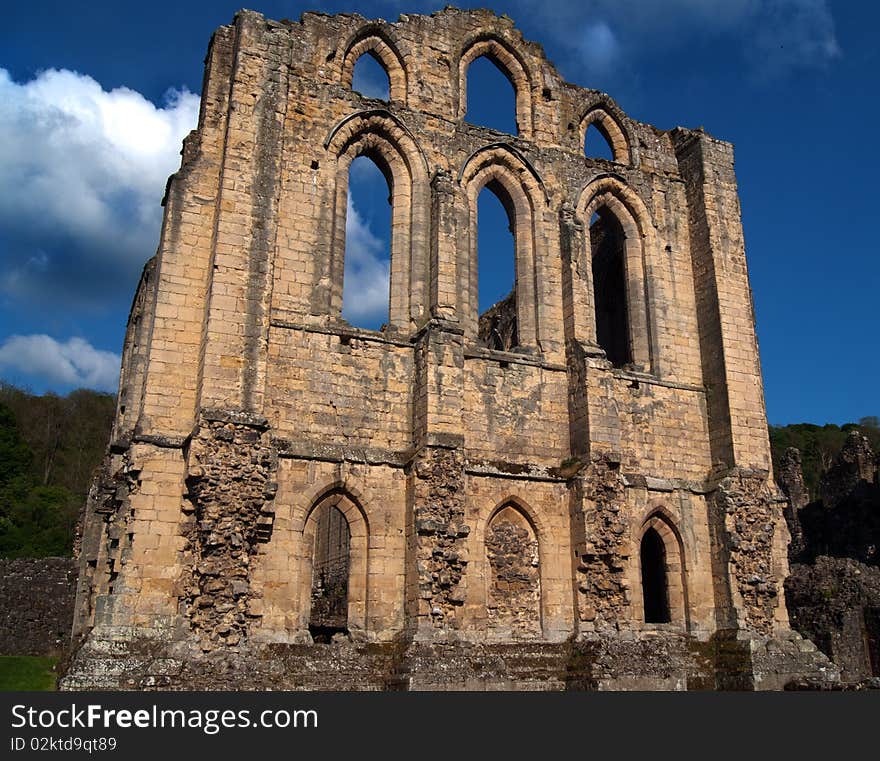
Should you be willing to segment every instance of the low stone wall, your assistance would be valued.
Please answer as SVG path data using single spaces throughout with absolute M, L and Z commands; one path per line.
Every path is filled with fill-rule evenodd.
M 76 565 L 73 558 L 56 558 L 34 559 L 0 559 L 0 655 L 61 655 L 68 649 L 73 616 L 77 575 Z
M 793 627 L 817 644 L 840 668 L 845 681 L 856 682 L 880 676 L 880 568 L 864 564 L 850 558 L 838 558 L 819 556 L 813 565 L 793 564 L 789 578 L 785 581 L 786 597 Z M 875 686 L 880 687 L 880 679 Z
M 310 691 L 371 690 L 447 691 L 518 690 L 540 691 L 627 690 L 729 690 L 838 689 L 838 669 L 810 642 L 790 631 L 785 639 L 742 639 L 720 636 L 703 643 L 679 631 L 658 630 L 624 638 L 614 634 L 556 643 L 522 642 L 412 641 L 403 637 L 395 642 L 373 643 L 351 641 L 338 634 L 329 644 L 243 643 L 234 649 L 220 648 L 205 652 L 195 637 L 175 641 L 169 631 L 158 632 L 132 627 L 107 627 L 92 634 L 74 654 L 58 685 L 61 690 L 299 690 Z

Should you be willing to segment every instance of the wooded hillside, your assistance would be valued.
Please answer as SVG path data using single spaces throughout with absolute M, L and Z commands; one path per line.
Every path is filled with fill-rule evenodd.
M 3 383 L 0 387 L 0 557 L 24 557 L 63 556 L 71 554 L 75 527 L 80 508 L 84 503 L 93 471 L 99 463 L 108 443 L 115 407 L 115 396 L 89 390 L 75 390 L 65 397 L 49 394 L 36 396 Z
M 806 423 L 792 424 L 785 426 L 769 426 L 774 471 L 778 473 L 781 458 L 787 448 L 794 447 L 800 450 L 802 457 L 802 465 L 805 484 L 812 500 L 819 499 L 818 488 L 821 477 L 828 469 L 834 461 L 850 431 L 858 430 L 868 438 L 874 452 L 880 452 L 880 419 L 875 416 L 861 418 L 858 423 L 848 423 L 841 426 L 830 424 L 822 426 Z

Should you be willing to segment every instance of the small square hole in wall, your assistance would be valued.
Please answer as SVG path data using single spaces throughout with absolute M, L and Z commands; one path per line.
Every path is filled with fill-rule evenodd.
M 316 159 L 311 162 L 311 169 L 316 171 L 319 167 L 319 163 Z

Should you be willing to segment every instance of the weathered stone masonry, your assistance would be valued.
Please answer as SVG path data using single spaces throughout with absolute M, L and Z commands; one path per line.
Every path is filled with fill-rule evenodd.
M 116 424 L 103 472 L 92 490 L 85 519 L 75 636 L 79 643 L 65 687 L 410 688 L 779 688 L 792 678 L 834 679 L 835 669 L 790 631 L 781 584 L 787 572 L 783 499 L 773 486 L 760 371 L 731 146 L 697 130 L 659 130 L 629 118 L 608 95 L 569 84 L 505 16 L 449 8 L 432 16 L 403 15 L 394 23 L 307 12 L 299 22 L 273 22 L 247 10 L 214 33 L 208 53 L 198 128 L 185 140 L 181 169 L 169 180 L 159 252 L 146 268 L 129 319 Z M 373 159 L 388 179 L 392 210 L 389 322 L 379 332 L 354 328 L 341 318 L 349 166 L 361 154 Z M 515 238 L 516 284 L 510 296 L 485 315 L 478 315 L 477 196 L 486 187 L 505 204 Z M 465 123 L 468 65 L 485 55 L 506 72 L 516 91 L 517 136 Z M 365 53 L 378 59 L 390 77 L 390 100 L 367 99 L 351 88 L 354 65 Z M 315 594 L 317 569 L 329 567 L 331 545 L 347 551 L 348 582 Z M 613 161 L 584 156 L 584 137 L 591 124 L 610 142 Z M 346 541 L 319 540 L 319 513 L 347 523 Z M 647 535 L 659 570 L 646 586 L 640 565 Z M 332 631 L 316 629 L 316 599 L 334 613 Z
M 810 638 L 840 668 L 842 680 L 880 687 L 880 517 L 880 459 L 874 453 L 867 438 L 854 430 L 849 435 L 835 461 L 822 478 L 818 498 L 810 501 L 801 470 L 801 456 L 797 449 L 789 449 L 784 455 L 778 481 L 790 499 L 792 505 L 786 516 L 792 536 L 799 538 L 788 547 L 792 573 L 785 581 L 786 599 L 793 623 L 801 633 Z
M 72 558 L 51 557 L 35 559 L 25 558 L 0 560 L 0 655 L 58 655 L 66 653 L 69 647 L 70 625 L 74 604 L 77 571 L 75 562 Z

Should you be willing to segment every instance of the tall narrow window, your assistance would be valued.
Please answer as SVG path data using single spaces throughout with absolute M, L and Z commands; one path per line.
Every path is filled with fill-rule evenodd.
M 515 258 L 513 204 L 506 191 L 500 183 L 490 182 L 483 189 L 478 198 L 478 212 L 477 231 L 479 312 L 478 335 L 480 344 L 488 348 L 507 351 L 518 345 Z
M 316 642 L 329 642 L 334 634 L 347 632 L 348 623 L 348 597 L 351 535 L 348 523 L 343 513 L 334 505 L 319 506 L 313 553 L 313 566 L 309 630 Z
M 508 76 L 489 56 L 481 56 L 473 61 L 468 67 L 467 76 L 467 110 L 465 116 L 467 122 L 497 130 L 509 134 L 518 134 L 516 119 L 516 93 Z
M 365 156 L 359 156 L 352 162 L 349 172 L 349 189 L 347 206 L 342 315 L 348 322 L 357 327 L 376 330 L 388 321 L 390 289 L 390 243 L 391 237 L 390 182 L 372 159 Z
M 352 89 L 366 97 L 384 100 L 390 100 L 390 79 L 386 70 L 373 53 L 368 51 L 359 57 L 354 66 L 352 82 Z
M 667 623 L 671 622 L 667 573 L 666 551 L 663 539 L 655 529 L 649 527 L 643 535 L 640 550 L 642 585 L 644 608 L 644 619 L 646 623 Z
M 615 216 L 603 206 L 592 218 L 590 228 L 590 239 L 592 252 L 592 267 L 597 341 L 614 367 L 622 367 L 632 361 L 630 344 L 625 265 L 625 238 L 623 228 Z
M 588 127 L 586 131 L 584 147 L 584 152 L 587 157 L 605 159 L 611 161 L 615 158 L 612 146 L 607 136 L 601 132 L 595 123 L 591 123 Z

